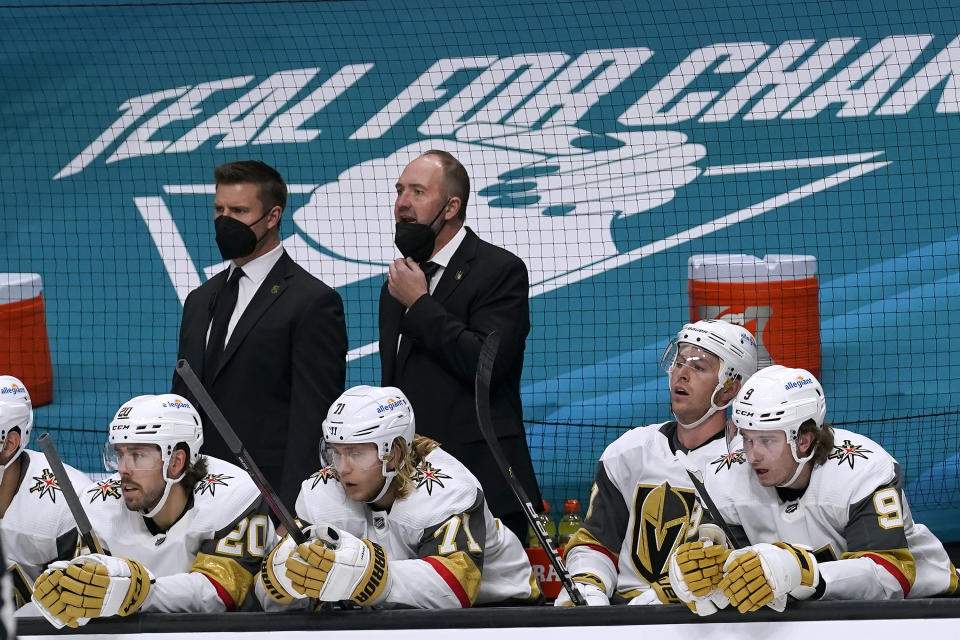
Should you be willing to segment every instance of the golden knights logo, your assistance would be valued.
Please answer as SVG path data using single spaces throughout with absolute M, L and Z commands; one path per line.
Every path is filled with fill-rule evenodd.
M 109 498 L 121 499 L 120 484 L 120 479 L 106 479 L 97 482 L 93 488 L 88 490 L 87 493 L 92 494 L 89 502 L 92 503 L 98 498 L 102 499 L 104 502 Z
M 311 485 L 311 489 L 315 488 L 321 481 L 326 485 L 330 479 L 337 479 L 337 476 L 332 466 L 328 466 L 314 473 L 310 477 L 313 481 Z
M 834 459 L 838 460 L 838 465 L 842 465 L 846 460 L 852 470 L 854 467 L 855 459 L 858 458 L 868 459 L 867 453 L 874 453 L 870 450 L 866 450 L 862 445 L 855 445 L 849 439 L 845 439 L 842 445 L 835 445 L 834 450 L 828 457 L 828 459 Z
M 732 468 L 734 464 L 745 464 L 745 456 L 742 450 L 738 450 L 733 452 L 722 455 L 716 459 L 711 461 L 710 464 L 715 465 L 714 472 L 718 473 L 723 470 Z
M 413 479 L 417 486 L 417 488 L 426 487 L 428 495 L 432 495 L 432 491 L 434 484 L 439 485 L 440 488 L 444 488 L 444 484 L 442 483 L 442 479 L 451 479 L 449 475 L 442 473 L 440 469 L 434 467 L 431 463 L 424 461 L 417 469 Z
M 658 486 L 648 485 L 637 485 L 633 511 L 634 519 L 631 532 L 630 553 L 633 564 L 639 575 L 649 583 L 655 582 L 667 575 L 669 557 L 676 547 L 683 542 L 695 503 L 695 492 L 691 489 L 672 487 L 666 482 Z
M 30 493 L 39 492 L 38 499 L 42 499 L 45 495 L 49 496 L 52 502 L 56 503 L 56 492 L 61 491 L 55 476 L 50 469 L 44 469 L 40 477 L 32 477 L 37 483 L 29 489 Z
M 215 495 L 216 486 L 229 486 L 225 481 L 234 477 L 223 474 L 212 474 L 207 474 L 207 475 L 198 482 L 194 490 L 195 494 L 201 495 L 209 491 L 212 497 Z

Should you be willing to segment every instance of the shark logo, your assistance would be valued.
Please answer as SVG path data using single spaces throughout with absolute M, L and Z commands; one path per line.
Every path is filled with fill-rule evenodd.
M 291 193 L 309 196 L 307 202 L 291 214 L 294 232 L 282 242 L 290 256 L 335 288 L 382 276 L 395 257 L 392 186 L 405 165 L 429 149 L 441 148 L 454 154 L 469 170 L 472 190 L 467 223 L 483 238 L 522 257 L 530 274 L 531 296 L 544 294 L 743 222 L 890 164 L 877 158 L 882 152 L 711 167 L 706 147 L 675 131 L 638 131 L 599 135 L 568 125 L 532 130 L 493 124 L 462 126 L 449 138 L 431 138 L 408 145 L 385 157 L 369 160 L 350 167 L 331 182 L 320 185 L 288 184 Z M 644 245 L 623 250 L 614 239 L 613 224 L 628 224 L 637 216 L 670 204 L 681 191 L 699 180 L 741 174 L 791 170 L 838 165 L 839 171 Z M 137 205 L 153 237 L 181 301 L 189 291 L 227 266 L 217 262 L 196 273 L 183 267 L 191 263 L 183 243 L 171 242 L 172 215 L 162 198 L 136 198 Z M 213 185 L 169 185 L 165 192 L 183 195 L 213 194 Z M 760 336 L 769 316 L 759 309 L 739 322 Z M 377 342 L 351 350 L 349 360 L 377 351 Z M 351 220 L 351 233 L 344 233 L 343 220 Z M 716 317 L 723 314 L 713 310 L 702 317 Z

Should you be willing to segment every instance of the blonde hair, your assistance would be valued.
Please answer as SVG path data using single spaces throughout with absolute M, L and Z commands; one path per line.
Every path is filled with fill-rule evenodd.
M 440 446 L 438 442 L 425 436 L 415 435 L 410 448 L 404 439 L 399 437 L 394 440 L 393 452 L 391 460 L 400 461 L 396 469 L 397 475 L 394 481 L 396 485 L 395 495 L 399 499 L 408 496 L 415 486 L 413 482 L 417 468 L 430 453 Z

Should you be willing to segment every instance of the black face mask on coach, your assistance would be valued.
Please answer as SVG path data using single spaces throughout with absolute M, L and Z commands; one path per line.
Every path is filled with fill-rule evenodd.
M 260 218 L 248 225 L 226 215 L 217 216 L 214 221 L 216 240 L 219 250 L 224 260 L 231 260 L 248 256 L 255 250 L 257 245 L 262 239 L 257 237 L 251 227 L 267 216 L 269 212 L 265 212 Z

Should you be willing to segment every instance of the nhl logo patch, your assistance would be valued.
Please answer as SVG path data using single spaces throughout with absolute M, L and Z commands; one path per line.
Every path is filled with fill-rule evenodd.
M 45 496 L 49 496 L 52 502 L 56 503 L 56 492 L 61 491 L 55 476 L 50 469 L 44 469 L 40 477 L 32 477 L 37 483 L 29 489 L 30 493 L 39 492 L 38 499 L 42 499 Z

